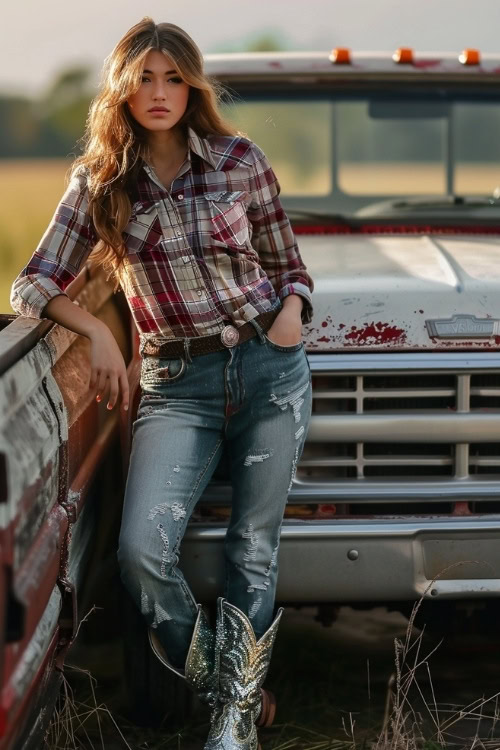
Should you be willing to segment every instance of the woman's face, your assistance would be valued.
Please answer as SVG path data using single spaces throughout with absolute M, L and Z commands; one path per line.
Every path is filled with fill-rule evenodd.
M 145 60 L 141 83 L 139 89 L 127 99 L 130 112 L 140 125 L 149 130 L 158 132 L 168 130 L 175 126 L 184 113 L 187 105 L 190 87 L 177 74 L 176 68 L 172 61 L 161 52 L 157 51 L 150 51 Z

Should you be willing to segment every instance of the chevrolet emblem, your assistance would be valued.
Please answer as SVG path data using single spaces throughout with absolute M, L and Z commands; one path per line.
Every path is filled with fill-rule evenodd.
M 500 320 L 488 318 L 478 318 L 474 315 L 458 314 L 448 319 L 432 319 L 424 321 L 427 329 L 429 337 L 434 338 L 446 339 L 467 338 L 489 338 L 498 333 Z

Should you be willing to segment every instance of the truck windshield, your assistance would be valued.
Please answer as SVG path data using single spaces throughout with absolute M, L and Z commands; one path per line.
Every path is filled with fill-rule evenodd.
M 447 91 L 436 84 L 435 90 L 409 97 L 408 89 L 389 92 L 381 91 L 338 97 L 317 93 L 260 95 L 233 91 L 233 102 L 225 101 L 223 107 L 225 116 L 264 150 L 279 178 L 282 199 L 286 208 L 350 215 L 373 204 L 423 196 L 436 199 L 436 204 L 445 196 L 490 196 L 500 191 L 500 100 L 486 93 Z M 496 200 L 491 211 L 500 211 L 500 205 Z

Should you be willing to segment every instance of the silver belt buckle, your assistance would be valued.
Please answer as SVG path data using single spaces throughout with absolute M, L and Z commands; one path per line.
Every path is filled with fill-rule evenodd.
M 231 325 L 226 325 L 223 329 L 220 336 L 222 344 L 229 348 L 234 346 L 238 343 L 240 336 L 239 332 L 235 326 Z

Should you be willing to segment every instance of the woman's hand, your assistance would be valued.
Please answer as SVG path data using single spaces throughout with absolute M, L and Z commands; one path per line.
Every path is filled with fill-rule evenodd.
M 108 408 L 112 409 L 117 400 L 120 387 L 122 392 L 122 408 L 127 411 L 129 403 L 129 387 L 125 363 L 115 338 L 107 325 L 82 308 L 76 303 L 70 300 L 66 294 L 61 293 L 50 300 L 42 311 L 42 316 L 51 319 L 74 332 L 87 337 L 91 343 L 91 368 L 89 389 L 97 388 L 96 399 L 100 401 L 109 388 Z
M 302 336 L 302 326 L 301 313 L 303 304 L 300 296 L 293 294 L 287 296 L 283 302 L 283 307 L 266 333 L 267 337 L 274 343 L 280 346 L 292 346 L 300 343 Z
M 112 409 L 117 401 L 120 388 L 122 393 L 122 408 L 127 411 L 129 403 L 129 386 L 125 363 L 115 338 L 108 327 L 104 323 L 89 335 L 91 343 L 91 372 L 89 384 L 89 389 L 97 388 L 96 400 L 100 402 L 109 390 L 107 408 Z

